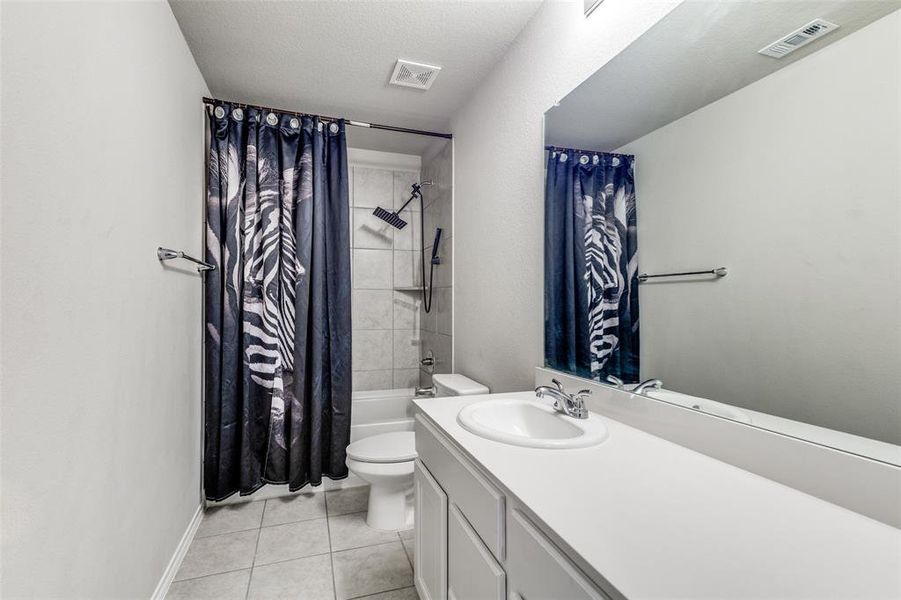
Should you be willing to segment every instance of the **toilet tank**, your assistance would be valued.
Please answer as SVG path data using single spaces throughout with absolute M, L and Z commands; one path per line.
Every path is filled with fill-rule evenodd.
M 485 394 L 489 394 L 489 389 L 485 386 L 461 374 L 435 374 L 432 378 L 436 397 L 459 396 Z

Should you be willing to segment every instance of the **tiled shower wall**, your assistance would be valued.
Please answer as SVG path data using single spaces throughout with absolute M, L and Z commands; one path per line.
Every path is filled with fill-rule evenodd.
M 427 314 L 420 305 L 419 314 L 422 335 L 421 354 L 424 358 L 431 349 L 435 358 L 435 365 L 432 369 L 422 368 L 420 380 L 423 386 L 431 386 L 431 373 L 453 373 L 452 339 L 453 325 L 453 278 L 453 235 L 452 142 L 448 141 L 438 153 L 424 160 L 421 167 L 423 179 L 434 181 L 432 186 L 423 188 L 424 196 L 424 237 L 426 265 L 426 279 L 428 279 L 428 266 L 436 227 L 443 229 L 438 251 L 442 263 L 435 267 L 433 283 L 434 287 L 431 311 Z
M 391 210 L 399 208 L 409 198 L 411 183 L 419 181 L 419 171 L 409 170 L 410 161 L 405 161 L 402 168 L 378 168 L 354 162 L 353 154 L 349 153 L 349 166 L 352 171 L 350 191 L 353 295 L 352 304 L 353 389 L 357 391 L 414 387 L 419 385 L 419 292 L 401 290 L 419 285 L 419 200 L 413 202 L 400 216 L 409 223 L 403 230 L 397 230 L 372 215 L 373 209 L 378 206 Z M 388 158 L 381 162 L 391 165 Z

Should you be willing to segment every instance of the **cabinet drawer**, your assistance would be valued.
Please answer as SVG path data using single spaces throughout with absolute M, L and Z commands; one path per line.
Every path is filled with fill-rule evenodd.
M 448 521 L 448 600 L 505 600 L 505 574 L 456 505 L 451 504 Z
M 489 550 L 498 561 L 503 561 L 505 556 L 505 499 L 502 493 L 493 485 L 459 452 L 430 424 L 418 415 L 416 419 L 416 447 L 418 456 L 437 480 L 452 502 L 458 506 L 468 522 L 479 536 Z
M 511 590 L 511 598 L 524 598 L 530 600 L 609 600 L 582 572 L 578 570 L 528 518 L 518 510 L 513 509 L 508 524 L 508 559 L 506 563 L 509 586 Z

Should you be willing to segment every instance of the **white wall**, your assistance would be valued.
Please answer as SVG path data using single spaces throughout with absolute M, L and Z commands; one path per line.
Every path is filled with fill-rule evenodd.
M 901 386 L 901 309 L 897 300 L 901 284 L 901 190 L 898 173 L 901 155 L 901 12 L 896 12 L 791 65 L 626 146 L 622 151 L 635 154 L 641 269 L 650 273 L 728 265 L 729 276 L 716 282 L 648 284 L 641 287 L 642 376 L 662 378 L 667 388 L 893 443 L 901 443 L 901 410 L 897 391 Z
M 201 280 L 186 263 L 163 269 L 155 257 L 158 244 L 200 253 L 203 157 L 203 119 L 199 97 L 208 92 L 167 3 L 3 3 L 2 34 L 2 481 L 2 596 L 7 597 L 149 598 L 200 502 Z
M 489 386 L 494 393 L 531 387 L 534 367 L 543 364 L 543 210 L 544 185 L 543 113 L 681 2 L 678 0 L 606 0 L 587 20 L 582 14 L 583 2 L 549 2 L 544 5 L 466 105 L 451 120 L 455 139 L 454 212 L 455 369 Z

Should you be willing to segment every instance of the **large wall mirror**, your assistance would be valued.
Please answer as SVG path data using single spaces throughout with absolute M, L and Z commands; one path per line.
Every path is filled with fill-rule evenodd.
M 548 367 L 631 389 L 642 381 L 641 393 L 658 400 L 812 441 L 888 463 L 901 465 L 901 12 L 898 1 L 737 1 L 686 1 L 546 113 L 545 356 Z

